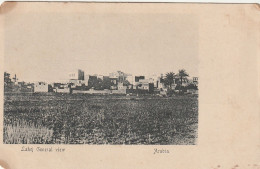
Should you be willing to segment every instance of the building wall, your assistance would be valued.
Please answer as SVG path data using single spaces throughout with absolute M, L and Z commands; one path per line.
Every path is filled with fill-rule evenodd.
M 63 88 L 65 89 L 56 88 L 54 91 L 58 93 L 70 93 L 70 88 Z
M 80 80 L 84 80 L 84 71 L 83 71 L 79 69 L 77 71 L 69 73 L 69 79 L 70 79 L 73 80 L 71 79 Z
M 138 86 L 138 89 L 143 90 L 149 90 L 149 83 L 142 83 L 141 86 Z
M 85 85 L 88 86 L 88 82 L 90 77 L 90 75 L 85 75 L 84 73 L 84 77 Z
M 119 83 L 120 82 L 124 82 L 127 78 L 128 75 L 126 73 L 119 71 L 115 72 L 109 73 L 109 78 L 113 79 L 117 79 Z
M 153 83 L 154 85 L 154 87 L 158 88 L 158 83 L 160 80 L 160 76 L 159 76 L 155 74 L 151 75 L 150 75 L 146 78 L 149 79 L 149 83 Z
M 127 87 L 128 86 L 119 85 L 118 86 L 118 90 L 125 89 L 126 91 Z
M 36 83 L 34 86 L 34 92 L 48 92 L 48 84 L 43 82 L 38 82 L 40 83 Z
M 114 94 L 126 94 L 126 89 L 120 89 L 116 90 L 111 90 L 111 93 Z
M 112 92 L 109 90 L 94 90 L 90 89 L 92 90 L 83 91 L 77 90 L 73 90 L 73 93 L 77 93 L 90 94 L 109 94 Z
M 126 94 L 126 89 L 112 90 L 95 90 L 89 89 L 91 90 L 83 91 L 77 90 L 73 90 L 73 93 L 77 94 L 75 93 L 90 94 Z

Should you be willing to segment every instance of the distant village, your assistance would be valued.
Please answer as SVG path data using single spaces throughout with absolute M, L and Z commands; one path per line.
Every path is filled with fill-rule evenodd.
M 142 75 L 138 76 L 118 71 L 110 73 L 108 76 L 98 75 L 91 75 L 85 74 L 83 70 L 78 69 L 74 72 L 68 73 L 68 79 L 63 82 L 57 82 L 51 83 L 43 82 L 29 83 L 21 81 L 15 75 L 12 79 L 7 71 L 4 74 L 4 86 L 5 92 L 24 92 L 45 93 L 49 92 L 62 93 L 68 93 L 73 94 L 73 93 L 96 94 L 150 94 L 167 95 L 175 93 L 190 94 L 198 95 L 198 77 L 189 77 L 189 74 L 183 69 L 179 70 L 177 73 L 169 72 L 165 74 L 157 75 L 146 76 Z

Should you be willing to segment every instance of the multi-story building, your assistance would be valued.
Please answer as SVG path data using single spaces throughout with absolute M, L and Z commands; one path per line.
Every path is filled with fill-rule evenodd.
M 140 90 L 148 92 L 153 92 L 154 90 L 154 83 L 150 83 L 150 80 L 148 79 L 143 79 L 143 77 L 140 78 L 142 79 L 138 79 L 138 82 L 137 80 L 133 86 L 133 89 L 136 90 Z
M 153 83 L 155 88 L 158 88 L 160 80 L 160 76 L 154 74 L 147 77 L 148 80 L 149 78 L 149 83 Z
M 69 73 L 69 79 L 72 80 L 84 80 L 84 71 L 80 69 L 77 70 L 77 71 Z
M 149 90 L 149 79 L 140 79 L 138 85 L 137 84 L 138 89 L 147 90 Z
M 127 78 L 128 75 L 126 73 L 119 71 L 115 72 L 109 73 L 109 78 L 114 79 L 118 79 L 118 82 L 124 82 Z
M 69 80 L 68 84 L 70 84 L 69 88 L 71 88 L 73 90 L 80 90 L 84 89 L 85 86 L 88 86 L 88 79 L 89 79 L 88 75 L 85 75 L 83 70 L 78 69 L 77 71 L 69 73 Z M 67 88 L 66 90 L 60 90 L 58 91 L 67 92 Z

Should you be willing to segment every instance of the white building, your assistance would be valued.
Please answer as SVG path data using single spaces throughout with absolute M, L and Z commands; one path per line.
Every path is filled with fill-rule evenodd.
M 54 88 L 54 92 L 61 93 L 70 93 L 70 89 L 68 84 L 59 84 Z
M 79 69 L 77 71 L 71 72 L 69 74 L 69 79 L 72 80 L 72 79 L 77 80 L 84 80 L 84 71 L 83 71 Z
M 153 83 L 154 85 L 154 87 L 158 88 L 158 84 L 160 81 L 160 76 L 159 76 L 155 74 L 151 75 L 150 75 L 146 78 L 149 79 L 149 83 Z
M 118 90 L 125 89 L 123 90 L 127 89 L 127 86 L 123 86 L 123 83 L 118 83 Z
M 48 84 L 44 82 L 38 82 L 34 84 L 34 92 L 48 92 Z
M 141 79 L 137 82 L 134 83 L 136 84 L 132 87 L 135 89 L 147 90 L 148 92 L 149 88 L 149 79 Z

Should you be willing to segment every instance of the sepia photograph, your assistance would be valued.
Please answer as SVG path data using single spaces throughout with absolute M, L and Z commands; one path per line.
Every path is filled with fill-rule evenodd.
M 170 14 L 132 13 L 113 13 L 109 14 L 89 13 L 75 13 L 30 14 L 26 13 L 19 15 L 16 22 L 11 24 L 6 19 L 4 23 L 10 26 L 5 30 L 4 81 L 4 125 L 3 140 L 4 144 L 141 144 L 148 145 L 152 144 L 167 145 L 196 145 L 198 123 L 198 26 L 194 20 L 195 16 Z
M 168 169 L 172 168 L 185 169 L 260 169 L 259 159 L 260 81 L 259 74 L 260 32 L 260 6 L 256 4 L 167 3 L 65 2 L 4 2 L 0 7 L 0 68 L 2 75 L 0 79 L 0 166 L 6 169 L 46 169 L 50 168 L 69 169 L 73 168 L 110 169 Z

